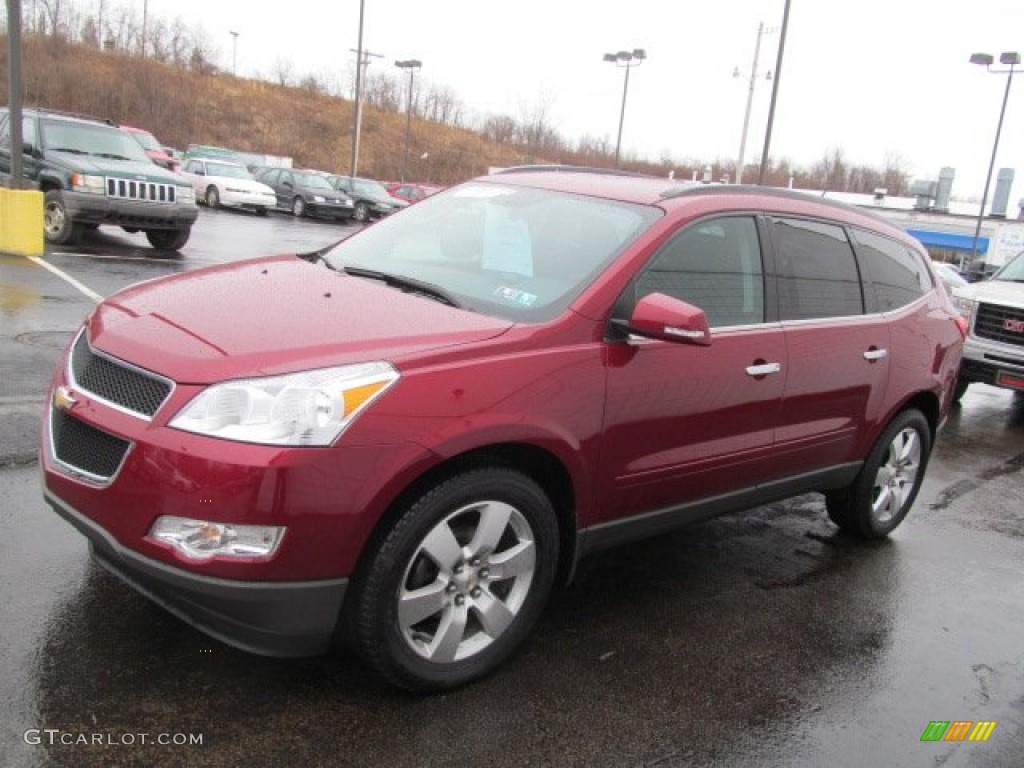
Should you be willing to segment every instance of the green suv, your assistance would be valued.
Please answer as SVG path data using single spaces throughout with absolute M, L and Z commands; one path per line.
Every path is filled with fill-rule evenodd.
M 44 228 L 46 241 L 53 244 L 69 244 L 75 242 L 84 230 L 104 224 L 117 225 L 131 233 L 144 231 L 152 247 L 174 251 L 185 246 L 198 213 L 193 190 L 185 179 L 154 164 L 134 139 L 111 123 L 98 119 L 40 109 L 23 110 L 23 171 L 25 178 L 45 194 Z M 9 110 L 0 108 L 0 181 L 9 182 L 11 170 L 11 131 Z

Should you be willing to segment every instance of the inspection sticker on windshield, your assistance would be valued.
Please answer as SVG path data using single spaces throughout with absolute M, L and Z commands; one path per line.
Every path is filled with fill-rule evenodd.
M 538 296 L 515 288 L 499 286 L 494 290 L 493 295 L 507 302 L 526 307 L 531 307 L 536 303 Z

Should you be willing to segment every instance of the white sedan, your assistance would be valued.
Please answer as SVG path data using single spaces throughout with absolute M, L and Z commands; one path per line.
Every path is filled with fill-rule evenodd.
M 225 160 L 204 158 L 191 158 L 186 160 L 179 173 L 190 181 L 195 191 L 197 202 L 205 204 L 212 208 L 225 207 L 235 207 L 249 209 L 263 216 L 276 205 L 276 197 L 272 188 L 254 179 L 248 170 L 242 165 Z

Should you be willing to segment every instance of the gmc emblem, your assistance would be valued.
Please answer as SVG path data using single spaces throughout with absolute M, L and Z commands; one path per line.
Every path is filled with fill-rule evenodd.
M 1003 326 L 1004 330 L 1019 333 L 1024 333 L 1024 320 L 1004 319 Z

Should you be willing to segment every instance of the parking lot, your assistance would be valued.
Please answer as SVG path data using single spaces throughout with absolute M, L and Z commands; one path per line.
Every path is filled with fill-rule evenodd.
M 95 300 L 144 279 L 255 256 L 316 249 L 357 231 L 355 226 L 273 215 L 266 218 L 205 208 L 181 254 L 158 256 L 141 236 L 100 229 L 74 250 L 52 249 L 40 260 L 0 255 L 0 601 L 0 766 L 270 765 L 507 766 L 1018 766 L 1024 763 L 1024 398 L 980 384 L 971 387 L 936 443 L 927 479 L 909 519 L 889 540 L 867 544 L 841 537 L 827 519 L 822 498 L 813 494 L 716 520 L 585 560 L 573 584 L 554 597 L 523 651 L 485 682 L 446 695 L 418 698 L 389 689 L 344 650 L 324 658 L 295 661 L 260 658 L 226 647 L 180 622 L 89 561 L 85 540 L 43 503 L 34 459 L 42 400 L 54 362 Z M 986 742 L 924 742 L 921 737 L 932 721 L 988 721 L 996 724 Z

